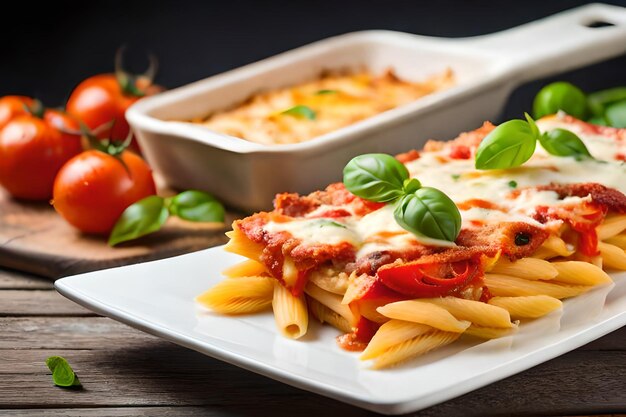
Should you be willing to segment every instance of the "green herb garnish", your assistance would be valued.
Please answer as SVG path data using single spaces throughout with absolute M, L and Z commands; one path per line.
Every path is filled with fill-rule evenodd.
M 368 201 L 383 202 L 395 205 L 394 218 L 401 227 L 417 236 L 454 242 L 460 231 L 461 227 L 461 217 L 458 208 L 450 198 L 439 190 L 429 187 L 422 187 L 421 183 L 416 179 L 409 178 L 409 173 L 405 166 L 390 155 L 384 154 L 365 154 L 352 159 L 345 167 L 343 181 L 347 189 L 354 194 Z
M 125 210 L 117 221 L 110 235 L 108 244 L 112 246 L 141 237 L 160 230 L 171 214 L 184 220 L 196 222 L 223 222 L 225 214 L 224 206 L 210 194 L 195 190 L 188 190 L 170 198 L 164 198 L 157 196 L 150 196 L 138 201 L 127 208 Z
M 552 155 L 559 156 L 591 157 L 591 155 L 581 139 L 571 131 L 559 128 L 553 130 L 545 133 L 539 137 L 539 141 L 542 147 Z
M 531 117 L 525 113 L 526 121 L 516 119 L 503 123 L 497 127 L 484 138 L 477 149 L 475 163 L 476 169 L 506 169 L 520 166 L 531 158 L 534 153 L 538 140 L 546 151 L 551 154 L 557 156 L 592 157 L 580 138 L 572 132 L 564 129 L 556 129 L 542 135 Z
M 323 95 L 336 94 L 340 91 L 336 90 L 328 89 L 321 89 L 316 92 L 315 95 Z
M 310 120 L 316 120 L 316 114 L 314 110 L 307 106 L 303 105 L 297 105 L 290 108 L 280 113 L 282 114 L 309 119 Z
M 451 177 L 454 181 L 458 181 L 460 179 L 461 175 L 459 174 L 452 174 Z
M 67 360 L 59 356 L 52 356 L 46 359 L 46 364 L 52 373 L 52 378 L 55 385 L 61 387 L 78 387 L 82 386 L 77 375 L 74 372 L 72 368 L 67 361 Z
M 517 188 L 518 184 L 516 181 L 512 180 L 508 182 L 508 186 L 511 188 Z

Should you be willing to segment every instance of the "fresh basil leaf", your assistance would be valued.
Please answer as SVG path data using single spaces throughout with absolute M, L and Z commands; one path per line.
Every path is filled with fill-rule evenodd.
M 67 361 L 67 360 L 59 356 L 52 356 L 46 359 L 46 364 L 52 373 L 52 378 L 55 385 L 62 387 L 76 387 L 81 386 L 78 376 L 74 372 L 72 368 Z
M 603 118 L 606 106 L 619 101 L 626 100 L 626 87 L 617 87 L 614 88 L 603 90 L 592 93 L 587 96 L 588 104 L 589 108 L 594 116 Z
M 543 87 L 536 96 L 533 103 L 533 116 L 537 119 L 547 115 L 554 114 L 561 110 L 572 116 L 581 119 L 585 118 L 587 111 L 587 100 L 584 92 L 577 87 L 568 82 L 561 81 L 549 84 Z
M 542 147 L 550 154 L 557 156 L 592 157 L 582 140 L 574 133 L 566 129 L 556 128 L 540 136 L 539 140 Z
M 390 155 L 386 154 L 365 154 L 353 158 L 345 167 L 343 173 L 343 181 L 345 186 L 351 193 L 367 200 L 378 202 L 388 202 L 396 199 L 404 194 L 403 188 L 405 180 L 409 179 L 409 173 L 406 167 L 400 162 Z
M 157 231 L 163 226 L 170 214 L 164 204 L 164 199 L 158 196 L 149 196 L 127 207 L 118 220 L 113 229 L 109 238 L 108 245 L 114 246 L 122 242 L 132 240 Z
M 208 193 L 196 190 L 189 190 L 180 193 L 170 200 L 169 209 L 170 213 L 179 217 L 185 220 L 197 222 L 224 222 L 225 210 L 222 204 L 214 197 Z
M 338 90 L 326 89 L 321 89 L 316 92 L 315 95 L 322 95 L 337 94 L 338 92 Z
M 606 108 L 605 113 L 605 118 L 610 126 L 618 128 L 626 128 L 626 100 L 611 104 Z
M 501 124 L 488 134 L 482 141 L 476 151 L 475 167 L 478 169 L 505 169 L 519 166 L 531 158 L 535 150 L 537 138 L 535 128 L 531 123 L 516 119 Z
M 445 194 L 439 190 L 431 187 L 422 187 L 414 193 L 404 195 L 398 202 L 394 211 L 394 216 L 396 221 L 402 228 L 418 236 L 423 236 L 435 239 L 450 241 L 456 240 L 461 229 L 461 215 L 455 203 Z
M 340 222 L 324 219 L 320 219 L 320 221 L 316 224 L 318 224 L 320 228 L 325 227 L 332 227 L 347 228 L 346 225 L 339 223 Z
M 282 114 L 309 119 L 310 120 L 316 120 L 316 114 L 314 110 L 307 106 L 303 105 L 297 105 L 286 110 L 280 113 Z

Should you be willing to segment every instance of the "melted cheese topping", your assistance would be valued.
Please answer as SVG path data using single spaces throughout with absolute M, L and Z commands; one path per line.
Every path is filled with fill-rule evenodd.
M 232 109 L 216 113 L 203 120 L 191 120 L 216 131 L 265 145 L 294 143 L 306 141 L 393 108 L 406 104 L 423 96 L 453 85 L 453 75 L 449 70 L 421 82 L 411 82 L 400 80 L 390 70 L 379 76 L 375 76 L 368 72 L 362 72 L 350 74 L 327 74 L 314 81 L 287 88 L 279 89 L 257 94 L 244 103 Z M 305 117 L 282 113 L 286 110 L 299 105 L 309 107 L 315 114 L 315 120 L 310 120 Z
M 463 228 L 474 227 L 474 221 L 482 224 L 521 221 L 544 227 L 531 217 L 537 206 L 575 206 L 590 200 L 590 196 L 559 199 L 556 192 L 522 188 L 555 183 L 578 183 L 597 182 L 626 194 L 626 164 L 616 159 L 616 155 L 626 152 L 626 142 L 618 138 L 593 134 L 577 125 L 568 124 L 555 117 L 541 120 L 537 124 L 542 131 L 551 130 L 558 127 L 568 129 L 578 134 L 596 160 L 577 161 L 574 157 L 558 157 L 547 154 L 539 144 L 532 158 L 521 167 L 504 170 L 490 170 L 482 171 L 474 169 L 474 157 L 467 159 L 449 159 L 449 146 L 435 152 L 423 152 L 419 158 L 406 164 L 411 176 L 419 179 L 423 186 L 432 186 L 444 192 L 457 204 L 473 199 L 481 199 L 497 205 L 499 209 L 473 207 L 461 211 Z M 336 244 L 345 240 L 358 248 L 357 258 L 379 250 L 401 250 L 418 243 L 429 245 L 449 246 L 455 243 L 419 238 L 401 228 L 393 218 L 393 205 L 387 205 L 360 218 L 354 216 L 337 219 L 300 219 L 285 223 L 270 223 L 264 227 L 270 232 L 286 231 L 307 244 Z M 514 199 L 510 194 L 516 187 L 522 189 Z

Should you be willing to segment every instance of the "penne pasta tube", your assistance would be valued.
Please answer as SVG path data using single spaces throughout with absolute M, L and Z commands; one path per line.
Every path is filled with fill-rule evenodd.
M 591 285 L 591 286 L 611 283 L 612 281 L 609 275 L 596 265 L 587 262 L 579 261 L 565 261 L 561 262 L 554 262 L 553 265 L 558 271 L 558 276 L 553 280 L 560 282 L 577 285 Z
M 615 236 L 623 232 L 626 228 L 626 215 L 613 215 L 615 216 L 606 217 L 603 223 L 599 225 L 596 229 L 597 234 L 599 240 L 604 240 L 611 237 Z
M 484 281 L 492 295 L 497 296 L 518 296 L 547 295 L 559 299 L 572 297 L 587 291 L 594 287 L 583 285 L 571 285 L 563 283 L 539 281 L 540 280 L 527 280 L 511 276 L 495 274 L 485 274 Z
M 494 266 L 489 272 L 494 273 L 515 276 L 522 278 L 534 280 L 549 280 L 555 278 L 559 272 L 552 266 L 551 262 L 542 259 L 530 258 L 523 258 L 513 262 L 505 258 L 504 258 L 494 265 Z
M 448 311 L 455 317 L 460 320 L 468 321 L 482 326 L 491 327 L 511 328 L 513 325 L 508 311 L 500 307 L 479 301 L 470 300 L 454 297 L 424 299 L 423 301 L 432 303 L 444 308 Z
M 622 249 L 626 250 L 626 234 L 620 234 L 606 239 L 605 242 L 619 247 Z
M 306 297 L 310 313 L 322 323 L 327 323 L 340 330 L 346 333 L 352 332 L 352 328 L 346 319 L 332 310 L 322 304 L 316 300 L 310 297 Z
M 196 301 L 206 307 L 223 314 L 244 314 L 257 312 L 269 307 L 272 301 L 273 287 L 275 279 L 267 277 L 247 277 L 236 279 L 227 279 L 222 281 L 204 293 L 196 297 Z
M 622 270 L 626 270 L 626 251 L 617 246 L 608 243 L 602 242 L 598 242 L 598 248 L 601 254 L 603 261 L 603 265 L 608 266 L 606 267 Z
M 554 235 L 550 235 L 544 242 L 541 247 L 548 250 L 552 252 L 556 255 L 566 257 L 572 255 L 575 251 L 573 247 L 568 245 L 563 239 Z
M 250 240 L 239 228 L 236 224 L 233 224 L 233 230 L 226 233 L 226 234 L 230 239 L 228 243 L 224 247 L 225 251 L 237 254 L 257 261 L 259 260 L 263 250 L 263 246 Z
M 473 324 L 462 334 L 477 337 L 483 339 L 494 339 L 510 335 L 517 331 L 517 325 L 515 325 L 511 328 L 505 328 L 487 327 Z
M 413 300 L 408 300 L 391 303 L 378 308 L 377 311 L 388 318 L 407 321 L 417 323 L 425 324 L 435 328 L 449 332 L 463 332 L 471 323 L 467 321 L 458 320 L 449 312 L 444 308 L 428 302 Z
M 248 259 L 248 260 L 241 262 L 230 267 L 222 271 L 222 275 L 223 275 L 229 278 L 235 278 L 255 276 L 259 276 L 267 273 L 265 266 L 256 260 Z
M 460 333 L 438 331 L 431 333 L 423 334 L 394 346 L 375 358 L 371 369 L 377 369 L 386 368 L 397 364 L 401 362 L 424 354 L 434 349 L 451 343 L 460 337 Z
M 272 306 L 276 323 L 279 330 L 283 335 L 289 338 L 297 339 L 306 334 L 308 326 L 308 315 L 305 298 L 304 296 L 296 297 L 292 295 L 290 291 L 283 286 L 278 281 L 274 280 Z M 236 280 L 238 283 L 240 280 Z
M 435 331 L 434 328 L 426 325 L 399 320 L 390 320 L 382 325 L 378 330 L 365 349 L 360 357 L 361 361 L 374 358 L 393 346 L 415 337 L 426 333 Z
M 352 325 L 356 325 L 358 319 L 347 304 L 342 304 L 342 296 L 324 290 L 311 282 L 308 282 L 305 288 L 305 293 L 330 309 L 343 317 Z
M 562 302 L 556 298 L 545 295 L 535 295 L 533 296 L 505 297 L 498 296 L 494 297 L 489 300 L 490 305 L 498 306 L 509 311 L 512 319 L 531 318 L 538 318 L 562 307 Z

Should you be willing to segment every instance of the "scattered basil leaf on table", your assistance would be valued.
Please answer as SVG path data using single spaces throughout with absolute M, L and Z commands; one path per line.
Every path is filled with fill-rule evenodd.
M 108 242 L 110 246 L 114 246 L 122 242 L 133 240 L 142 236 L 158 231 L 166 221 L 169 216 L 168 210 L 165 206 L 163 198 L 158 196 L 149 196 L 127 207 L 116 223 L 112 231 Z
M 558 113 L 558 111 L 563 111 L 570 115 L 580 119 L 584 119 L 587 113 L 587 99 L 585 93 L 580 89 L 569 82 L 559 81 L 544 86 L 535 97 L 533 104 L 533 117 L 537 119 L 547 115 Z
M 539 141 L 542 147 L 549 153 L 556 156 L 592 157 L 582 140 L 574 133 L 565 129 L 557 128 L 553 130 L 545 133 L 539 137 Z
M 343 171 L 343 177 L 346 188 L 353 194 L 364 199 L 377 202 L 388 202 L 396 199 L 403 195 L 404 180 L 409 179 L 409 173 L 406 167 L 400 162 L 392 156 L 387 154 L 365 154 L 353 158 L 345 167 Z
M 164 199 L 158 196 L 149 196 L 129 206 L 122 214 L 115 225 L 110 235 L 108 243 L 111 247 L 123 242 L 135 239 L 160 230 L 170 216 L 173 215 L 185 220 L 197 222 L 224 222 L 225 210 L 222 204 L 210 194 L 195 190 L 187 190 L 171 198 Z
M 430 187 L 422 187 L 421 183 L 415 178 L 409 178 L 409 172 L 403 164 L 390 155 L 384 154 L 366 154 L 353 158 L 344 169 L 344 184 L 349 191 L 365 200 L 395 204 L 394 215 L 395 220 L 401 227 L 419 237 L 425 237 L 453 242 L 458 236 L 461 226 L 461 218 L 459 210 L 452 200 L 441 191 Z
M 396 205 L 394 212 L 394 217 L 397 223 L 403 228 L 416 235 L 442 240 L 453 241 L 457 238 L 461 228 L 461 215 L 455 203 L 445 194 L 439 190 L 431 187 L 423 187 L 412 193 L 404 195 Z
M 180 193 L 170 200 L 169 209 L 170 213 L 184 220 L 199 222 L 224 222 L 225 211 L 223 205 L 211 195 L 197 190 L 189 190 Z
M 303 105 L 297 105 L 281 112 L 281 114 L 289 115 L 291 116 L 305 118 L 311 120 L 316 120 L 316 114 L 314 110 L 307 106 Z
M 45 363 L 52 373 L 52 377 L 54 384 L 60 387 L 80 387 L 81 385 L 78 376 L 74 372 L 72 368 L 67 361 L 67 360 L 59 356 L 52 356 L 47 358 Z

